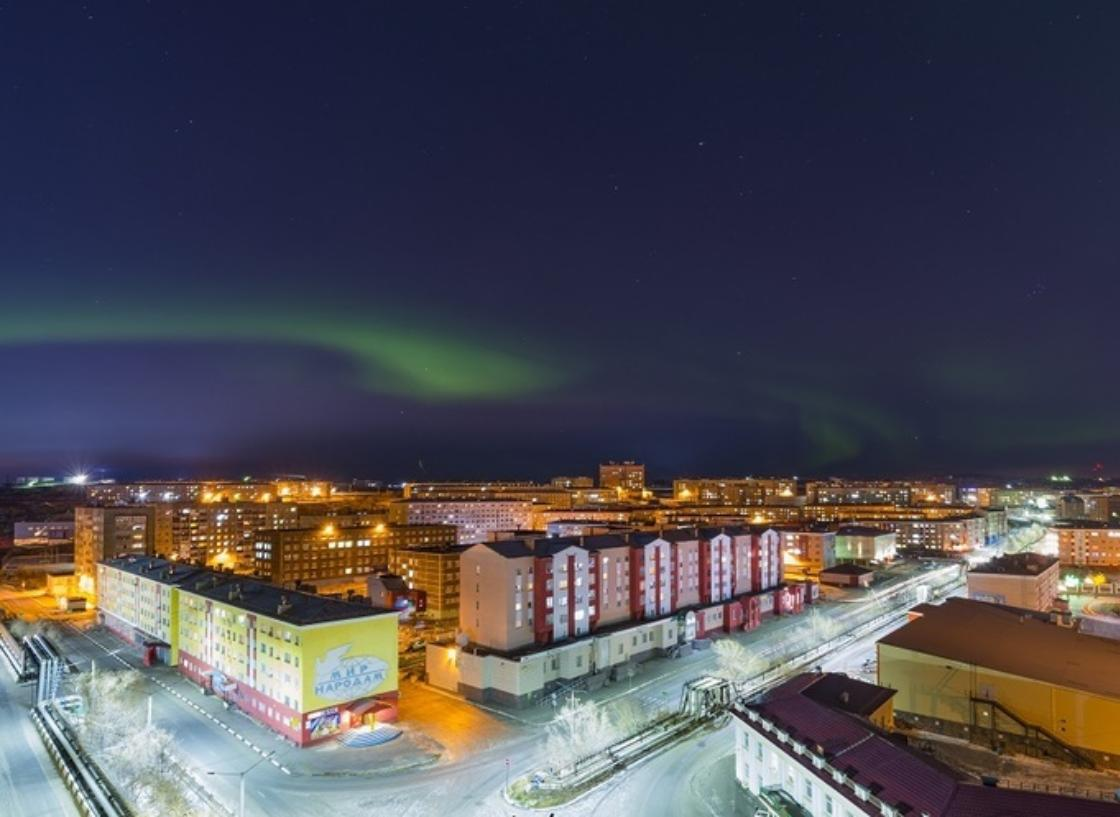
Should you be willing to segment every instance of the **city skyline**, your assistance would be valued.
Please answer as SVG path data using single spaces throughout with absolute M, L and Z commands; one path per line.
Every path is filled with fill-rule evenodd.
M 11 80 L 0 92 L 6 130 L 0 357 L 10 392 L 0 433 L 0 475 L 106 467 L 125 477 L 307 471 L 397 479 L 547 476 L 607 457 L 641 459 L 657 474 L 1095 473 L 1114 473 L 1120 430 L 1110 410 L 1120 388 L 1107 377 L 1117 247 L 1111 225 L 1120 173 L 1113 148 L 1120 125 L 1111 97 L 1116 9 L 941 5 L 935 9 L 794 7 L 552 8 L 512 4 L 442 10 L 352 8 L 328 15 L 315 5 L 122 8 L 92 4 L 56 13 L 41 6 L 5 9 L 0 63 Z

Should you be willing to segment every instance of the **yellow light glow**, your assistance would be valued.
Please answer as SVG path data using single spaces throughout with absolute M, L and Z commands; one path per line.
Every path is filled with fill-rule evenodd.
M 382 534 L 385 530 L 385 523 L 377 523 L 374 529 L 375 533 Z
M 450 648 L 447 652 L 448 660 L 451 664 L 455 662 L 457 658 L 457 650 L 454 648 Z
M 691 492 L 689 488 L 683 487 L 679 493 L 679 498 L 687 500 L 692 496 Z
M 322 533 L 325 536 L 331 536 L 335 535 L 336 531 L 335 525 L 331 523 L 328 523 L 323 526 Z

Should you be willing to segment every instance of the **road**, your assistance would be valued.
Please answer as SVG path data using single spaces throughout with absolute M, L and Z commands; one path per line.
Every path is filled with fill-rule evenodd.
M 34 693 L 34 685 L 20 686 L 15 683 L 6 667 L 0 665 L 0 813 L 6 817 L 78 817 L 78 812 L 69 793 L 55 769 L 28 715 Z

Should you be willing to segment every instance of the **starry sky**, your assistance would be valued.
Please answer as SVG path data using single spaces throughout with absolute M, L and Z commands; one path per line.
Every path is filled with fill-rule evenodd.
M 1120 469 L 1120 381 L 1115 377 L 1120 205 L 1120 5 L 1108 2 L 649 3 L 43 2 L 0 7 L 0 370 L 3 374 L 0 477 L 93 467 L 118 476 L 290 472 L 391 479 L 521 477 L 590 472 L 601 458 L 640 458 L 654 474 L 1031 473 Z

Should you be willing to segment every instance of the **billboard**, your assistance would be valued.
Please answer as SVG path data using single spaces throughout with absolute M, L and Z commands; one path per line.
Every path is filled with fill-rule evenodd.
M 336 622 L 304 628 L 302 632 L 302 658 L 301 665 L 303 697 L 302 711 L 325 710 L 349 701 L 396 691 L 398 683 L 397 664 L 397 614 L 385 614 L 362 619 Z

